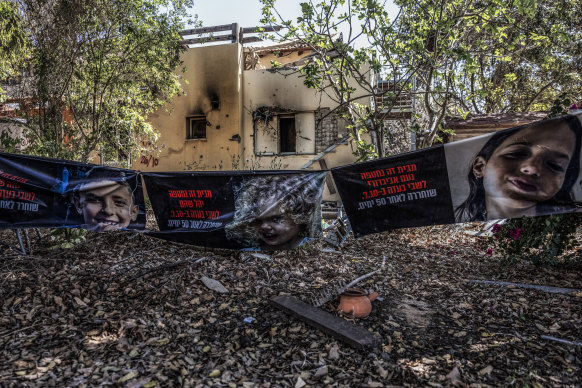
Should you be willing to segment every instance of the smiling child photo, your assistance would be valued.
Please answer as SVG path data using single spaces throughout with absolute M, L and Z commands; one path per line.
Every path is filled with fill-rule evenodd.
M 72 202 L 77 213 L 83 218 L 82 227 L 86 229 L 97 231 L 106 231 L 129 228 L 139 228 L 136 222 L 140 213 L 140 208 L 134 194 L 134 190 L 123 172 L 108 170 L 102 171 L 95 171 L 87 175 L 85 181 L 77 185 L 72 194 Z
M 321 199 L 325 172 L 316 174 L 268 175 L 254 177 L 246 180 L 239 186 L 235 188 L 235 212 L 233 221 L 225 226 L 227 238 L 232 241 L 249 250 L 278 250 L 295 248 L 321 235 Z

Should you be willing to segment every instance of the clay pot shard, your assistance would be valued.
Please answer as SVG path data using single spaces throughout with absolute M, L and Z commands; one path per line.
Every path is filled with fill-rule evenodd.
M 340 303 L 337 309 L 338 312 L 342 312 L 346 314 L 350 314 L 357 318 L 365 318 L 371 313 L 372 309 L 371 301 L 375 300 L 378 296 L 378 292 L 375 292 L 368 294 L 363 290 L 355 288 L 350 288 L 340 295 Z

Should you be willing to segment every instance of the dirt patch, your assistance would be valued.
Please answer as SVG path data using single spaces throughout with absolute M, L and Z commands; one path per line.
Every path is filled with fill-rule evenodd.
M 436 311 L 429 308 L 429 305 L 424 301 L 405 298 L 398 306 L 397 309 L 398 312 L 403 315 L 409 325 L 415 327 L 425 327 L 430 324 L 432 317 Z

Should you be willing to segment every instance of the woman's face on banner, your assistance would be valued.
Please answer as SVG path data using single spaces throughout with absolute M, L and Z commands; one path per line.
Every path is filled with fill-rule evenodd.
M 275 205 L 266 208 L 253 222 L 259 237 L 266 245 L 273 247 L 282 246 L 291 242 L 296 239 L 299 233 L 299 227 L 290 216 L 284 213 L 279 206 Z
M 136 221 L 138 210 L 138 206 L 134 205 L 132 196 L 127 187 L 116 182 L 111 181 L 110 185 L 102 186 L 86 190 L 79 192 L 79 203 L 77 207 L 79 213 L 83 214 L 85 224 L 94 225 L 96 230 L 101 231 L 119 229 L 128 227 L 131 221 Z
M 576 140 L 575 135 L 565 122 L 551 128 L 538 126 L 528 127 L 510 136 L 497 147 L 488 161 L 481 157 L 477 157 L 473 163 L 473 172 L 477 178 L 482 178 L 486 196 L 490 198 L 501 198 L 510 199 L 516 202 L 515 206 L 522 206 L 529 203 L 533 204 L 551 199 L 561 189 L 570 160 L 573 154 Z

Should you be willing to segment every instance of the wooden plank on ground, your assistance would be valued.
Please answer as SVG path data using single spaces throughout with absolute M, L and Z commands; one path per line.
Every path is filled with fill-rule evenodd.
M 295 316 L 305 322 L 342 341 L 347 343 L 352 346 L 362 349 L 376 347 L 381 343 L 381 339 L 378 335 L 368 331 L 362 327 L 353 324 L 345 320 L 335 316 L 323 310 L 310 305 L 290 295 L 279 295 L 270 299 L 270 302 L 277 307 Z

